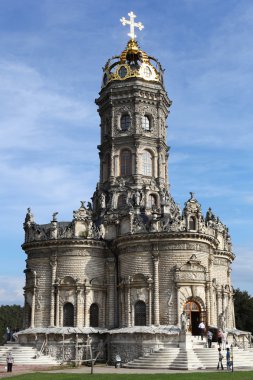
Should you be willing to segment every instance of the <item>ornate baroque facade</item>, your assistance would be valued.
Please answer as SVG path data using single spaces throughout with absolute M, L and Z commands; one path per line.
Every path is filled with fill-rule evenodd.
M 192 192 L 182 211 L 171 196 L 168 180 L 168 166 L 169 148 L 166 143 L 167 119 L 171 102 L 163 85 L 163 70 L 159 62 L 140 49 L 132 33 L 125 50 L 118 56 L 107 62 L 103 71 L 102 88 L 96 102 L 101 121 L 101 141 L 99 146 L 100 178 L 90 203 L 82 202 L 80 208 L 73 213 L 73 219 L 69 222 L 59 222 L 55 213 L 50 223 L 42 225 L 36 223 L 29 208 L 24 222 L 25 240 L 23 248 L 27 255 L 26 265 L 25 304 L 25 328 L 60 328 L 69 327 L 102 329 L 106 334 L 119 328 L 128 331 L 137 326 L 174 326 L 176 332 L 180 331 L 180 315 L 184 309 L 188 315 L 191 333 L 196 335 L 198 323 L 203 319 L 208 326 L 230 329 L 235 328 L 233 298 L 230 274 L 231 264 L 234 259 L 228 229 L 210 209 L 204 214 L 198 201 Z

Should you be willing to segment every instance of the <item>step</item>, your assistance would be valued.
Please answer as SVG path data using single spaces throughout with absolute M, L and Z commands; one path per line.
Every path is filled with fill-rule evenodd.
M 12 352 L 14 359 L 14 363 L 20 365 L 34 365 L 36 366 L 41 365 L 52 366 L 56 366 L 61 363 L 51 356 L 43 355 L 39 356 L 36 348 L 29 346 L 23 346 L 19 344 L 13 343 L 8 342 L 5 346 L 0 346 L 0 365 L 6 365 L 6 357 L 8 352 Z

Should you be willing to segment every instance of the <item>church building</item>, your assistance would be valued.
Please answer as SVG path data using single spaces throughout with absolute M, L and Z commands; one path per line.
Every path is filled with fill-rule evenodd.
M 60 222 L 55 212 L 49 224 L 38 224 L 29 208 L 24 223 L 25 241 L 22 247 L 26 254 L 25 313 L 24 330 L 19 333 L 19 341 L 28 344 L 35 341 L 45 343 L 50 354 L 63 360 L 83 359 L 85 342 L 89 336 L 95 346 L 103 342 L 105 360 L 112 362 L 118 353 L 124 363 L 152 351 L 157 344 L 180 344 L 183 332 L 194 336 L 199 334 L 198 324 L 203 321 L 206 327 L 228 331 L 235 328 L 231 266 L 234 258 L 228 229 L 210 209 L 203 211 L 193 192 L 182 208 L 174 201 L 170 191 L 168 171 L 169 148 L 167 144 L 167 120 L 172 103 L 165 89 L 163 79 L 164 71 L 159 61 L 140 47 L 136 41 L 135 28 L 142 29 L 144 25 L 135 22 L 135 15 L 130 11 L 128 20 L 122 17 L 121 24 L 130 26 L 129 40 L 124 50 L 118 55 L 107 61 L 103 69 L 101 88 L 96 102 L 100 119 L 100 142 L 98 146 L 100 165 L 99 181 L 90 202 L 82 201 L 80 207 L 74 211 L 72 221 Z M 182 313 L 186 316 L 187 326 L 182 326 Z

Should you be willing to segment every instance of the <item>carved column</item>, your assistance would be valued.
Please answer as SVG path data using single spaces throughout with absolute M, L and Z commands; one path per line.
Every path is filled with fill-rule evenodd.
M 225 293 L 223 285 L 221 288 L 222 303 L 222 313 L 224 313 L 225 309 Z
M 134 174 L 136 175 L 141 174 L 140 166 L 139 151 L 140 144 L 137 142 L 135 142 L 135 169 Z
M 88 296 L 89 290 L 86 286 L 84 294 L 85 299 L 84 300 L 84 325 L 85 327 L 89 327 L 89 319 L 88 302 Z
M 80 319 L 81 315 L 80 310 L 80 296 L 81 290 L 79 286 L 77 286 L 76 291 L 76 326 L 78 327 L 82 327 L 82 323 L 80 323 Z
M 126 281 L 126 285 L 127 299 L 127 304 L 126 313 L 127 313 L 126 317 L 127 323 L 127 327 L 131 327 L 131 307 L 130 290 L 130 277 L 128 277 Z
M 153 261 L 154 281 L 154 293 L 153 297 L 154 301 L 154 323 L 155 325 L 159 325 L 160 324 L 159 317 L 160 312 L 159 309 L 159 257 L 158 244 L 154 244 L 153 247 L 153 255 L 152 253 Z
M 206 326 L 211 325 L 211 311 L 210 294 L 210 284 L 209 281 L 206 285 Z
M 56 308 L 56 317 L 55 319 L 56 323 L 56 327 L 59 327 L 60 323 L 59 322 L 59 286 L 60 285 L 56 284 L 55 288 L 55 292 Z
M 180 307 L 180 288 L 181 288 L 178 284 L 176 288 L 177 294 L 177 323 L 179 327 L 181 327 L 180 320 L 180 316 L 181 312 Z
M 149 304 L 148 311 L 149 309 L 148 320 L 148 325 L 152 325 L 152 282 L 153 282 L 151 278 L 150 278 L 146 281 L 148 281 L 148 294 Z
M 51 270 L 51 291 L 50 310 L 50 325 L 52 328 L 55 324 L 55 291 L 54 286 L 56 278 L 57 260 L 56 256 L 54 254 L 50 260 Z
M 214 295 L 214 291 L 212 282 L 213 274 L 213 255 L 212 257 L 210 253 L 209 260 L 209 289 L 210 307 L 210 317 L 209 321 L 210 325 L 214 325 L 215 324 L 214 315 L 214 300 L 215 302 Z
M 113 328 L 115 325 L 115 320 L 116 316 L 115 315 L 116 312 L 115 303 L 115 262 L 114 258 L 108 258 L 107 261 L 107 281 L 108 279 L 107 285 L 108 283 L 107 290 L 107 308 L 108 324 L 108 328 Z
M 217 324 L 219 324 L 219 316 L 222 312 L 222 294 L 219 288 L 217 290 Z
M 31 314 L 31 326 L 29 327 L 34 328 L 35 324 L 35 292 L 36 287 L 34 287 L 32 291 L 32 299 Z
M 112 180 L 116 175 L 117 177 L 117 171 L 118 167 L 116 161 L 116 159 L 119 157 L 115 155 L 115 150 L 112 146 L 111 153 L 111 171 L 110 175 Z
M 165 156 L 165 165 L 167 170 L 165 172 L 165 184 L 169 183 L 169 179 L 168 168 L 168 163 L 169 153 L 166 153 Z
M 115 155 L 114 158 L 114 172 L 112 172 L 113 168 L 111 168 L 111 176 L 116 177 L 119 175 L 119 166 L 120 164 L 119 159 L 119 155 Z

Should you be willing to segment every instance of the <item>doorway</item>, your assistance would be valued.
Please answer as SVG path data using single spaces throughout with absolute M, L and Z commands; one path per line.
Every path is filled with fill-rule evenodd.
M 187 320 L 188 318 L 189 331 L 193 334 L 191 335 L 195 336 L 199 335 L 199 331 L 198 327 L 200 322 L 201 322 L 201 310 L 200 306 L 197 302 L 193 301 L 188 301 L 184 306 L 184 311 L 186 312 Z

